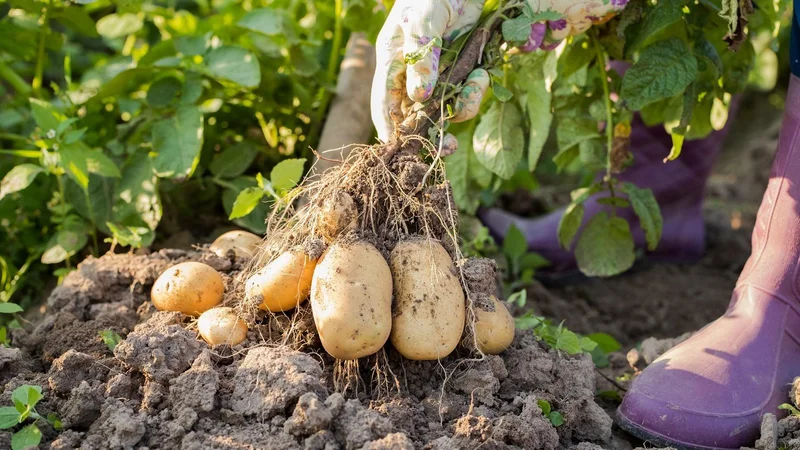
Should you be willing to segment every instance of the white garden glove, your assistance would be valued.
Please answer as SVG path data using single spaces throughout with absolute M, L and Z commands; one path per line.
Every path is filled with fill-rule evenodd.
M 405 56 L 417 53 L 430 42 L 438 38 L 445 45 L 472 29 L 480 17 L 485 0 L 398 0 L 392 9 L 378 37 L 376 44 L 376 70 L 372 85 L 371 114 L 380 139 L 385 142 L 394 130 L 395 118 L 401 119 L 401 106 L 404 101 L 422 102 L 427 100 L 433 92 L 439 76 L 439 61 L 441 49 L 435 46 L 417 62 L 406 65 Z M 568 35 L 576 35 L 585 31 L 594 23 L 601 23 L 608 20 L 624 8 L 629 0 L 528 0 L 533 12 L 553 11 L 561 15 L 561 19 L 532 24 L 529 41 L 519 48 L 523 51 L 533 51 L 537 49 L 552 50 Z M 455 102 L 451 122 L 459 122 L 471 119 L 478 113 L 481 101 L 490 83 L 489 73 L 482 69 L 477 69 L 468 76 Z M 451 136 L 445 136 L 441 145 L 443 155 L 450 154 L 455 150 L 456 140 Z

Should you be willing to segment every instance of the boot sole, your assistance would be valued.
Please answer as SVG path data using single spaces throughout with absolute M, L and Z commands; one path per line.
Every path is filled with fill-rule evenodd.
M 651 443 L 658 447 L 670 447 L 679 450 L 739 450 L 740 447 L 729 448 L 723 447 L 713 447 L 697 445 L 669 438 L 653 431 L 647 429 L 629 420 L 619 412 L 617 412 L 615 422 L 622 430 L 647 443 Z

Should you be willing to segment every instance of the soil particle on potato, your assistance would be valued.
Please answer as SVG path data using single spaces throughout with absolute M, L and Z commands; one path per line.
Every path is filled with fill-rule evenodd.
M 458 264 L 465 281 L 467 290 L 470 294 L 477 294 L 479 293 L 491 295 L 496 295 L 498 290 L 497 279 L 497 264 L 495 260 L 490 258 L 467 258 L 459 261 Z

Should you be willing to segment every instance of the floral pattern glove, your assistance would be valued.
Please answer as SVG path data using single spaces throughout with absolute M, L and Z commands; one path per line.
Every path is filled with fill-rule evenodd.
M 378 37 L 376 44 L 376 71 L 372 85 L 371 114 L 380 139 L 386 142 L 394 129 L 395 118 L 400 119 L 404 101 L 423 102 L 431 96 L 438 80 L 441 45 L 446 45 L 473 28 L 479 20 L 485 0 L 398 0 L 392 9 Z M 558 15 L 560 19 L 532 23 L 529 41 L 519 48 L 523 51 L 552 50 L 566 37 L 584 32 L 593 24 L 604 23 L 624 8 L 629 0 L 527 0 L 533 14 L 552 12 L 551 17 Z M 456 100 L 450 122 L 459 122 L 471 119 L 478 113 L 481 101 L 490 83 L 489 73 L 482 69 L 476 69 L 468 77 Z M 456 150 L 456 139 L 449 135 L 442 138 L 441 153 L 446 155 Z

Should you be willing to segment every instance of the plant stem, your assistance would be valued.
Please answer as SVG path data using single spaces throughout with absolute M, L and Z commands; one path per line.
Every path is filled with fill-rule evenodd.
M 608 73 L 606 69 L 606 65 L 607 55 L 601 47 L 596 33 L 593 33 L 591 37 L 595 49 L 598 67 L 601 75 L 601 83 L 603 90 L 606 115 L 606 123 L 605 130 L 607 150 L 606 171 L 605 179 L 610 191 L 612 198 L 615 194 L 613 184 L 611 181 L 612 177 L 612 155 L 614 132 L 614 128 L 612 106 L 610 95 L 610 89 L 608 81 Z M 614 213 L 616 208 L 612 207 Z
M 0 78 L 5 79 L 12 87 L 16 92 L 24 96 L 30 93 L 31 88 L 23 78 L 19 75 L 9 66 L 4 62 L 0 61 Z
M 334 29 L 330 53 L 325 81 L 326 85 L 335 83 L 337 73 L 339 66 L 339 57 L 341 53 L 343 37 L 342 22 L 343 4 L 344 0 L 335 0 L 335 16 Z M 319 97 L 319 105 L 316 116 L 313 121 L 307 137 L 307 149 L 311 148 L 316 145 L 324 118 L 329 104 L 334 94 L 324 85 L 320 88 Z
M 99 254 L 99 248 L 97 236 L 97 227 L 94 214 L 94 208 L 91 200 L 89 194 L 88 188 L 84 189 L 85 199 L 89 215 L 90 221 L 92 226 L 90 232 L 92 237 L 93 245 L 93 256 L 97 257 Z
M 32 81 L 32 88 L 36 95 L 41 98 L 41 89 L 43 77 L 44 63 L 46 43 L 46 40 L 49 33 L 49 19 L 51 10 L 49 0 L 45 7 L 44 14 L 42 19 L 39 45 L 34 77 Z
M 63 175 L 59 173 L 56 175 L 60 196 L 59 203 L 61 204 L 59 205 L 61 212 L 61 223 L 65 222 L 66 216 L 66 211 L 65 206 L 66 202 L 65 197 L 65 193 L 63 179 Z M 65 260 L 66 267 L 69 269 L 71 268 L 71 264 L 69 254 Z

